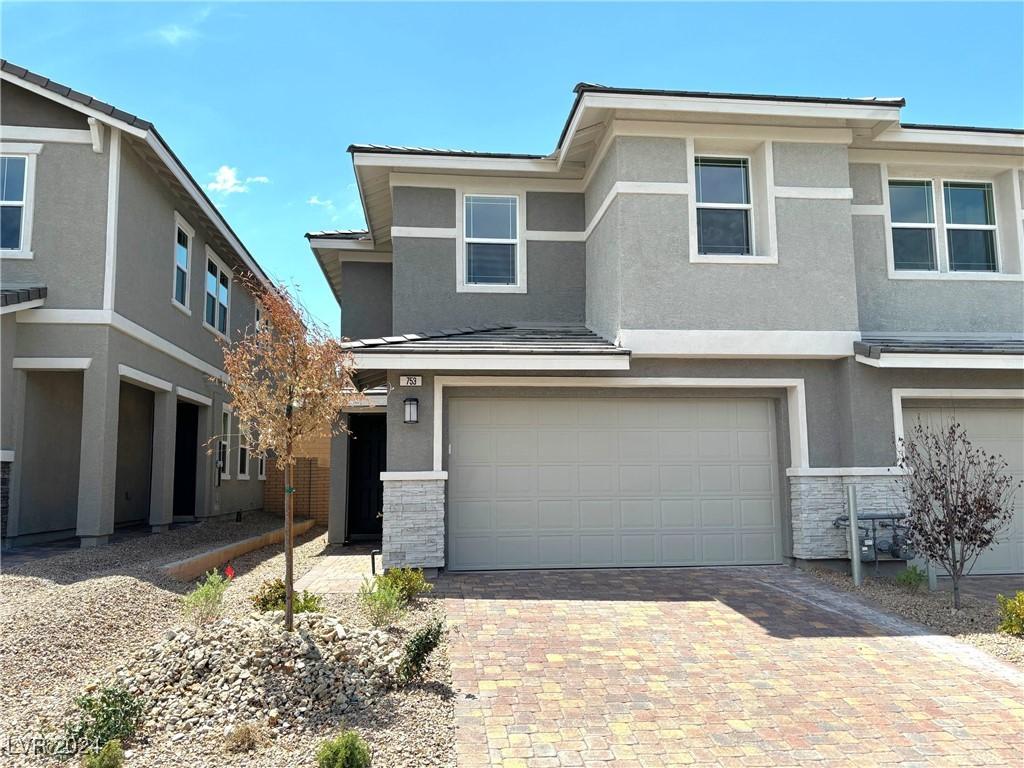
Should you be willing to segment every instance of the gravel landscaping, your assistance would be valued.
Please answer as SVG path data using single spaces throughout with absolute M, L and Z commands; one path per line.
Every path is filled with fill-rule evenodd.
M 916 591 L 911 591 L 896 584 L 890 579 L 865 577 L 862 588 L 855 588 L 850 575 L 826 570 L 810 570 L 812 574 L 839 589 L 856 594 L 903 618 L 914 621 L 940 633 L 949 635 L 979 648 L 1004 661 L 1024 668 L 1024 639 L 998 632 L 999 610 L 995 600 L 984 601 L 966 595 L 961 598 L 961 609 L 953 612 L 950 593 L 941 591 L 931 592 L 925 586 Z
M 231 561 L 236 575 L 224 598 L 225 619 L 200 631 L 182 625 L 179 599 L 191 586 L 166 577 L 158 566 L 281 526 L 280 515 L 251 514 L 242 522 L 214 521 L 92 550 L 77 550 L 10 568 L 0 575 L 0 661 L 5 683 L 0 689 L 0 738 L 59 732 L 72 711 L 73 698 L 90 687 L 118 679 L 152 698 L 140 736 L 128 746 L 126 765 L 144 768 L 250 766 L 261 768 L 313 766 L 317 745 L 343 728 L 356 729 L 372 747 L 375 768 L 454 765 L 454 724 L 445 641 L 431 656 L 421 683 L 393 687 L 394 667 L 408 633 L 443 615 L 440 601 L 420 599 L 397 625 L 381 632 L 371 629 L 354 595 L 328 594 L 323 615 L 302 615 L 294 635 L 286 635 L 274 615 L 256 617 L 249 599 L 263 581 L 284 574 L 280 544 Z M 329 553 L 323 529 L 315 529 L 298 541 L 295 551 L 296 579 Z M 226 733 L 237 723 L 251 724 L 260 744 L 245 753 L 230 752 Z M 42 765 L 45 758 L 3 754 L 3 765 Z M 168 685 L 177 684 L 190 695 L 186 704 L 172 696 Z M 291 710 L 283 703 L 286 697 L 296 700 Z

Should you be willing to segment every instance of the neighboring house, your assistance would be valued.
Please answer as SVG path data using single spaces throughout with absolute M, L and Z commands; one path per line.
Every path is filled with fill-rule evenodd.
M 75 535 L 84 546 L 104 542 L 117 526 L 142 523 L 162 531 L 173 521 L 259 508 L 262 504 L 262 462 L 251 460 L 217 379 L 223 379 L 221 341 L 255 326 L 257 306 L 239 278 L 250 275 L 267 284 L 267 278 L 218 211 L 150 123 L 4 61 L 0 66 L 2 210 L 0 275 L 3 291 L 0 373 L 4 494 L 3 543 L 7 545 Z M 216 451 L 207 451 L 207 440 L 224 436 Z
M 903 99 L 834 99 L 618 89 L 582 84 L 553 154 L 536 156 L 363 145 L 350 146 L 369 231 L 306 235 L 342 307 L 342 334 L 353 339 L 361 384 L 391 388 L 353 427 L 356 440 L 336 439 L 332 461 L 332 538 L 343 538 L 348 504 L 374 479 L 363 464 L 342 460 L 375 418 L 385 438 L 382 553 L 387 564 L 456 569 L 757 564 L 846 557 L 846 543 L 832 520 L 844 512 L 845 486 L 856 484 L 861 511 L 894 510 L 895 443 L 914 419 L 960 419 L 976 442 L 1005 456 L 1016 473 L 1024 471 L 1024 278 L 1022 272 L 1024 131 L 899 124 Z M 1005 541 L 979 561 L 977 572 L 1024 571 L 1024 526 L 1020 509 Z

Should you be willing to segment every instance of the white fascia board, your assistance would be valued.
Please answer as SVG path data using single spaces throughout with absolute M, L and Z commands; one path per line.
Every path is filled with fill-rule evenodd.
M 459 170 L 530 175 L 535 174 L 553 174 L 558 172 L 558 165 L 554 159 L 499 158 L 487 157 L 432 155 L 418 155 L 399 153 L 368 153 L 353 152 L 353 161 L 356 166 L 373 167 L 387 167 L 417 169 Z
M 176 386 L 175 391 L 179 398 L 195 404 L 208 407 L 212 405 L 213 401 L 210 397 L 201 394 L 181 386 Z
M 45 301 L 44 297 L 17 304 L 0 307 L 0 315 L 16 312 L 24 311 L 44 306 Z
M 92 358 L 87 357 L 81 358 L 61 357 L 14 357 L 11 368 L 18 370 L 48 370 L 52 371 L 75 370 L 87 370 L 91 364 Z
M 330 238 L 310 238 L 308 241 L 311 248 L 325 250 L 346 250 L 369 251 L 375 250 L 375 246 L 372 240 L 346 240 Z
M 854 357 L 858 362 L 872 367 L 883 368 L 967 369 L 984 370 L 1015 370 L 1024 371 L 1024 356 L 1008 354 L 970 354 L 890 353 L 882 353 L 877 359 L 858 354 Z
M 860 331 L 698 330 L 638 330 L 624 329 L 619 331 L 618 344 L 631 351 L 633 357 L 695 357 L 718 358 L 814 358 L 835 359 L 854 355 L 853 344 L 861 338 Z
M 170 392 L 173 387 L 172 383 L 129 366 L 119 363 L 118 368 L 119 378 L 147 389 L 164 392 Z
M 447 471 L 439 470 L 441 471 L 395 471 L 391 472 L 385 471 L 380 473 L 380 480 L 385 482 L 390 481 L 412 481 L 435 480 L 447 480 L 448 476 Z
M 373 370 L 389 369 L 523 371 L 563 370 L 567 371 L 586 370 L 629 370 L 629 356 L 624 354 L 606 355 L 569 355 L 517 354 L 443 354 L 399 353 L 387 354 L 354 352 L 354 358 L 358 369 Z
M 905 165 L 934 167 L 951 166 L 965 166 L 1003 170 L 1022 167 L 1022 156 L 1018 154 L 1008 154 L 973 152 L 966 149 L 962 152 L 936 151 L 932 149 L 910 148 L 882 148 L 850 147 L 848 160 L 852 163 L 887 163 L 895 165 Z
M 0 130 L 0 141 L 21 141 L 51 143 L 92 144 L 92 135 L 90 130 L 80 129 L 70 129 L 23 126 L 1 125 Z
M 1009 134 L 996 132 L 931 129 L 922 129 L 894 127 L 875 137 L 876 141 L 883 143 L 936 145 L 953 145 L 962 146 L 966 149 L 976 148 L 993 149 L 1002 149 L 1024 153 L 1024 135 Z

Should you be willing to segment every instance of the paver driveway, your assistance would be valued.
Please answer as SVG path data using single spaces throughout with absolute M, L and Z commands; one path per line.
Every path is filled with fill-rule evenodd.
M 875 611 L 795 570 L 778 568 L 504 572 L 444 575 L 438 585 L 452 625 L 449 646 L 456 703 L 459 766 L 511 766 L 842 765 L 1022 765 L 1024 721 L 1024 674 L 949 638 L 933 638 L 898 620 Z

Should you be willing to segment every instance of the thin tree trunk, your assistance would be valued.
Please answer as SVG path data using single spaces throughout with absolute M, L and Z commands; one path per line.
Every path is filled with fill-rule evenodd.
M 285 583 L 286 590 L 285 605 L 285 630 L 293 631 L 293 514 L 291 489 L 293 468 L 289 462 L 285 467 L 284 475 L 285 493 Z

